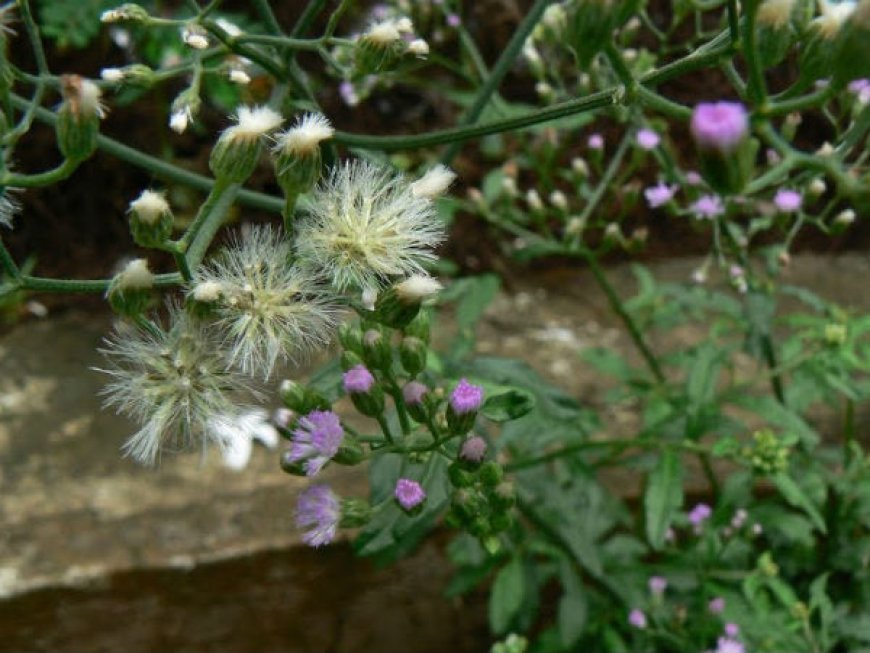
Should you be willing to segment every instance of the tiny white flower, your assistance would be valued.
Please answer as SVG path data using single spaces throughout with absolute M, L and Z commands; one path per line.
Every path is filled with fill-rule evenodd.
M 276 154 L 294 155 L 299 156 L 313 153 L 318 148 L 321 141 L 329 139 L 334 135 L 335 131 L 327 118 L 320 113 L 307 113 L 298 118 L 293 126 L 276 135 L 274 150 Z
M 418 38 L 411 41 L 408 45 L 408 52 L 418 57 L 424 58 L 429 54 L 430 50 L 428 43 L 423 38 Z
M 229 71 L 228 77 L 231 82 L 241 85 L 246 85 L 250 83 L 251 79 L 249 75 L 244 71 L 236 68 L 234 68 Z
M 187 128 L 192 118 L 192 113 L 189 106 L 186 106 L 171 113 L 169 123 L 170 128 L 174 131 L 179 134 L 183 133 Z
M 589 168 L 587 163 L 582 157 L 576 157 L 571 160 L 571 166 L 573 171 L 578 175 L 584 177 L 588 177 L 589 173 Z
M 553 190 L 549 196 L 549 200 L 551 205 L 560 210 L 563 211 L 567 210 L 568 206 L 568 201 L 566 196 L 563 191 L 557 190 Z
M 526 202 L 530 208 L 534 211 L 539 211 L 543 210 L 544 206 L 539 194 L 536 189 L 529 189 L 526 194 Z
M 163 193 L 147 189 L 142 191 L 138 198 L 130 203 L 129 210 L 136 213 L 137 218 L 142 222 L 149 225 L 153 225 L 159 221 L 164 215 L 171 212 L 170 207 Z
M 258 442 L 269 449 L 273 449 L 278 445 L 279 439 L 278 431 L 271 423 L 267 412 L 261 408 L 255 408 L 236 414 L 232 413 L 217 416 L 210 421 L 208 426 L 214 439 L 222 443 L 222 457 L 224 466 L 235 471 L 240 471 L 248 465 L 252 451 L 252 445 L 254 441 Z
M 119 68 L 105 68 L 101 70 L 100 75 L 103 80 L 108 82 L 115 83 L 121 82 L 124 78 L 124 73 L 123 69 Z
M 428 276 L 417 274 L 410 277 L 395 286 L 395 290 L 398 297 L 403 301 L 409 303 L 418 303 L 432 296 L 441 290 L 443 286 L 438 280 Z
M 810 183 L 808 187 L 810 194 L 817 196 L 821 195 L 827 190 L 827 186 L 824 180 L 820 178 L 816 177 Z
M 438 164 L 425 173 L 423 177 L 414 182 L 410 186 L 411 192 L 414 196 L 429 199 L 433 199 L 444 194 L 455 179 L 457 175 L 451 170 L 442 164 Z
M 834 223 L 841 226 L 848 226 L 855 222 L 856 214 L 854 210 L 850 209 L 844 209 L 834 217 Z
M 237 124 L 227 128 L 221 136 L 230 140 L 253 141 L 276 129 L 283 122 L 283 118 L 275 111 L 267 106 L 258 106 L 252 107 L 242 106 L 238 108 L 237 119 Z
M 201 50 L 207 49 L 209 45 L 208 39 L 202 29 L 197 26 L 189 25 L 183 28 L 181 32 L 181 36 L 184 43 L 188 46 L 194 49 Z

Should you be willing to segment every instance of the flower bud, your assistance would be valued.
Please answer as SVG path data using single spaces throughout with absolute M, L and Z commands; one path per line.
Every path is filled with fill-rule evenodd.
M 420 423 L 424 423 L 428 420 L 429 410 L 428 401 L 429 390 L 427 386 L 417 381 L 410 381 L 404 387 L 402 391 L 402 397 L 406 408 L 413 419 Z
M 364 365 L 362 357 L 349 350 L 346 350 L 342 352 L 340 359 L 340 364 L 343 371 L 347 371 L 359 365 Z
M 566 36 L 567 42 L 574 51 L 581 69 L 587 69 L 595 55 L 603 48 L 617 26 L 618 15 L 620 4 L 614 0 L 583 0 L 585 1 L 572 3 L 567 15 Z M 625 4 L 635 4 L 629 1 Z
M 408 514 L 415 514 L 422 510 L 422 506 L 426 499 L 426 493 L 422 486 L 417 482 L 410 479 L 400 478 L 397 482 L 394 492 L 395 499 L 401 508 Z
M 481 464 L 485 457 L 487 449 L 487 444 L 485 438 L 475 435 L 466 439 L 460 447 L 459 458 L 464 464 L 475 467 Z
M 402 37 L 402 33 L 397 22 L 393 20 L 387 20 L 372 24 L 367 31 L 357 39 L 354 50 L 354 63 L 357 75 L 365 75 L 375 73 L 393 67 L 399 60 L 407 48 L 407 44 Z
M 401 342 L 399 350 L 401 360 L 403 368 L 407 371 L 410 376 L 415 377 L 421 373 L 426 367 L 427 363 L 428 351 L 427 345 L 419 339 L 412 336 L 406 336 Z
M 363 335 L 362 339 L 363 347 L 363 359 L 367 365 L 373 369 L 388 370 L 392 363 L 392 352 L 389 340 L 377 329 L 368 329 Z
M 382 389 L 377 385 L 375 377 L 371 373 L 364 365 L 357 365 L 343 374 L 343 389 L 351 398 L 354 405 L 361 414 L 370 417 L 376 417 L 382 414 L 384 409 L 384 398 Z
M 364 526 L 371 520 L 372 514 L 372 509 L 368 502 L 361 499 L 353 498 L 347 498 L 342 500 L 341 505 L 341 515 L 339 525 L 342 528 L 359 528 Z
M 319 392 L 309 387 L 304 386 L 291 380 L 284 380 L 279 387 L 279 396 L 286 407 L 301 415 L 305 415 L 315 410 L 328 410 L 332 407 L 328 399 Z
M 176 97 L 171 106 L 169 125 L 172 130 L 180 134 L 186 130 L 195 115 L 198 114 L 201 104 L 201 100 L 196 89 L 192 87 L 183 91 Z
M 335 131 L 325 116 L 317 113 L 308 113 L 299 118 L 294 126 L 280 133 L 276 137 L 272 153 L 277 181 L 287 197 L 295 197 L 310 190 L 320 178 L 322 161 L 320 147 L 320 142 L 332 138 Z
M 505 509 L 512 507 L 516 500 L 516 491 L 514 485 L 509 481 L 503 481 L 494 488 L 491 498 L 496 508 Z
M 56 136 L 59 149 L 65 158 L 78 162 L 86 159 L 96 150 L 100 119 L 106 115 L 100 100 L 101 93 L 99 87 L 93 82 L 76 75 L 65 75 L 60 78 L 64 100 L 58 110 L 56 128 Z
M 758 7 L 756 15 L 757 32 L 756 37 L 758 56 L 764 68 L 768 68 L 781 62 L 785 57 L 797 36 L 791 24 L 792 13 L 795 4 L 794 0 L 764 0 Z
M 431 316 L 429 310 L 421 310 L 414 319 L 403 328 L 403 332 L 405 336 L 415 337 L 428 344 L 430 340 L 430 332 Z
M 113 278 L 107 291 L 107 297 L 111 306 L 117 313 L 128 316 L 139 315 L 147 309 L 151 299 L 151 292 L 153 288 L 154 276 L 148 269 L 147 259 L 134 259 L 122 271 Z
M 394 328 L 402 328 L 408 325 L 416 316 L 420 309 L 421 303 L 438 292 L 443 287 L 436 279 L 423 275 L 414 275 L 380 294 L 375 305 L 375 318 L 378 322 Z
M 283 120 L 278 113 L 265 106 L 252 108 L 243 106 L 238 109 L 237 124 L 224 130 L 213 149 L 209 161 L 210 168 L 216 177 L 232 183 L 242 183 L 251 175 L 261 154 L 261 137 L 278 127 Z
M 205 29 L 194 23 L 190 23 L 182 28 L 181 35 L 183 42 L 190 48 L 198 50 L 208 49 L 209 43 Z
M 479 474 L 481 482 L 487 487 L 494 488 L 498 486 L 502 481 L 504 477 L 504 471 L 500 464 L 493 460 L 491 460 L 486 462 L 481 466 Z
M 155 72 L 148 66 L 140 64 L 134 64 L 121 68 L 105 68 L 101 70 L 100 76 L 104 81 L 117 84 L 126 84 L 149 88 L 156 80 Z
M 366 457 L 363 449 L 359 442 L 346 435 L 333 458 L 334 463 L 346 466 L 353 466 L 359 464 L 364 461 Z
M 149 18 L 149 13 L 142 7 L 133 3 L 126 3 L 116 8 L 104 11 L 101 15 L 101 22 L 105 23 L 126 22 L 146 22 Z
M 163 194 L 146 189 L 142 192 L 138 198 L 130 203 L 129 208 L 130 219 L 129 224 L 132 236 L 135 242 L 143 247 L 157 247 L 163 244 L 171 236 L 174 220 L 171 209 Z
M 832 223 L 832 230 L 836 233 L 842 233 L 847 228 L 854 223 L 856 216 L 855 210 L 850 209 L 844 209 L 836 215 Z
M 451 170 L 442 164 L 438 164 L 429 170 L 419 179 L 410 185 L 411 194 L 415 197 L 420 197 L 428 199 L 434 199 L 444 194 L 456 178 L 456 174 Z
M 448 468 L 448 477 L 452 486 L 456 488 L 466 488 L 471 487 L 474 483 L 475 478 L 473 474 L 454 461 Z

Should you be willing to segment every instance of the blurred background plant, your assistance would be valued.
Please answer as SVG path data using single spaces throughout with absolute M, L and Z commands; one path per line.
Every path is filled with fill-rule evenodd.
M 22 216 L 10 200 L 0 222 L 13 230 L 13 247 L 0 246 L 2 301 L 14 307 L 32 292 L 103 294 L 123 320 L 106 346 L 107 402 L 141 422 L 126 452 L 151 463 L 172 440 L 201 439 L 235 452 L 230 423 L 251 415 L 276 367 L 324 347 L 334 333 L 342 353 L 306 384 L 285 380 L 273 426 L 289 443 L 280 460 L 286 472 L 314 478 L 327 464 L 369 464 L 370 497 L 341 497 L 319 482 L 300 497 L 296 518 L 306 543 L 324 546 L 344 527 L 358 528 L 356 551 L 386 562 L 408 553 L 439 523 L 459 531 L 448 550 L 458 569 L 448 596 L 487 586 L 494 651 L 847 651 L 870 647 L 870 463 L 856 414 L 870 392 L 869 319 L 788 282 L 785 273 L 800 242 L 852 233 L 868 209 L 867 133 L 870 128 L 870 3 L 783 0 L 667 3 L 537 0 L 507 19 L 513 29 L 492 57 L 482 28 L 502 25 L 457 1 L 357 3 L 310 0 L 286 21 L 264 0 L 239 7 L 228 2 L 124 4 L 19 1 L 5 6 L 0 101 L 4 115 L 2 186 L 7 198 L 25 196 Z M 501 282 L 435 255 L 449 228 L 448 255 L 491 241 L 495 268 L 505 272 L 551 261 L 587 266 L 638 353 L 632 358 L 602 346 L 579 352 L 576 362 L 614 380 L 604 410 L 553 386 L 521 361 L 476 356 L 474 330 Z M 86 167 L 96 151 L 146 173 L 122 208 L 139 256 L 100 279 L 36 276 L 39 266 L 16 264 L 27 245 L 28 189 L 52 188 Z M 707 256 L 685 283 L 664 283 L 636 263 L 637 294 L 622 298 L 609 279 L 606 261 L 641 256 L 658 237 Z M 91 78 L 52 72 L 41 36 L 62 49 L 109 46 L 112 60 Z M 142 102 L 153 108 L 148 148 L 102 134 L 101 122 Z M 57 154 L 40 149 L 27 173 L 11 166 L 41 122 L 52 127 L 61 163 L 42 171 Z M 275 227 L 247 225 L 211 253 L 234 204 L 268 214 Z M 614 468 L 644 479 L 640 501 L 630 501 L 602 480 Z M 447 348 L 432 348 L 440 309 L 450 305 L 459 329 Z M 372 433 L 355 430 L 332 410 L 343 396 L 369 421 Z M 663 335 L 687 323 L 704 327 L 703 338 L 662 349 Z M 634 406 L 640 420 L 628 435 L 609 422 L 607 407 Z M 822 432 L 807 416 L 821 405 L 837 414 L 835 432 Z M 698 471 L 706 481 L 703 495 L 688 494 L 687 478 Z M 184 150 L 208 152 L 191 168 L 181 163 Z M 446 196 L 455 175 L 457 169 L 466 194 Z M 156 291 L 177 297 L 159 310 Z M 350 115 L 355 131 L 333 128 Z

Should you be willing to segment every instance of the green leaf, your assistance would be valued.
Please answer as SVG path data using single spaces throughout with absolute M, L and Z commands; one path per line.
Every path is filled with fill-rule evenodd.
M 60 48 L 72 47 L 77 48 L 84 48 L 98 34 L 101 28 L 100 16 L 104 10 L 114 7 L 121 3 L 114 0 L 40 0 L 37 4 L 41 32 L 47 37 L 55 40 Z
M 523 390 L 514 388 L 505 392 L 488 398 L 482 406 L 481 413 L 488 419 L 495 422 L 505 422 L 517 419 L 533 411 L 535 404 L 534 396 Z
M 822 516 L 818 509 L 804 491 L 793 479 L 783 472 L 780 472 L 773 476 L 772 480 L 786 501 L 792 506 L 801 510 L 810 518 L 817 529 L 823 534 L 827 533 L 826 525 Z
M 672 449 L 667 449 L 662 454 L 656 466 L 650 474 L 644 498 L 647 537 L 651 546 L 657 550 L 662 548 L 667 530 L 670 526 L 675 513 L 682 506 L 683 496 L 683 468 L 682 461 L 678 453 Z
M 502 634 L 507 631 L 523 604 L 525 579 L 522 558 L 515 557 L 500 570 L 494 581 L 489 600 L 489 620 L 491 630 L 497 634 Z
M 562 564 L 560 578 L 564 589 L 564 593 L 559 601 L 557 619 L 561 643 L 564 649 L 571 649 L 583 633 L 587 622 L 588 612 L 588 603 L 586 593 L 582 583 L 568 562 Z

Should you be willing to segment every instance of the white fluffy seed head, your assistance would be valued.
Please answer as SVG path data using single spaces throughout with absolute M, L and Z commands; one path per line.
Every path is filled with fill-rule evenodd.
M 187 128 L 192 118 L 192 113 L 190 107 L 183 107 L 171 113 L 169 123 L 169 128 L 179 134 L 183 133 Z
M 248 142 L 253 141 L 269 133 L 281 125 L 283 118 L 274 110 L 266 106 L 240 106 L 237 113 L 237 124 L 224 130 L 223 137 L 228 139 Z
M 406 181 L 391 170 L 369 162 L 352 161 L 333 169 L 329 177 L 313 191 L 306 213 L 298 223 L 296 246 L 300 262 L 308 268 L 331 279 L 335 287 L 342 290 L 352 286 L 359 288 L 383 288 L 396 276 L 404 277 L 423 272 L 422 263 L 436 258 L 432 250 L 444 239 L 444 225 L 438 220 L 433 203 L 412 193 Z
M 329 121 L 324 115 L 317 113 L 306 113 L 300 117 L 292 127 L 276 135 L 274 150 L 276 154 L 303 156 L 313 153 L 319 146 L 320 142 L 330 139 L 334 135 L 335 131 Z
M 757 12 L 757 24 L 775 29 L 781 29 L 787 24 L 790 18 L 794 4 L 794 0 L 765 0 L 759 6 Z
M 329 340 L 338 310 L 333 294 L 325 289 L 309 272 L 291 265 L 292 252 L 290 245 L 280 233 L 267 226 L 256 226 L 234 238 L 229 246 L 194 272 L 191 296 L 195 299 L 212 296 L 217 293 L 215 312 L 217 319 L 214 326 L 229 354 L 230 364 L 248 375 L 268 379 L 279 361 L 294 361 L 325 345 Z
M 138 219 L 143 223 L 149 225 L 153 225 L 160 221 L 163 216 L 171 212 L 170 207 L 163 193 L 147 189 L 142 191 L 139 197 L 130 203 L 129 208 L 131 212 L 135 212 Z
M 444 287 L 438 280 L 426 275 L 417 274 L 410 277 L 395 286 L 395 291 L 400 300 L 407 303 L 419 303 L 439 292 Z
M 98 370 L 110 376 L 110 380 L 101 393 L 105 398 L 105 404 L 140 423 L 141 427 L 124 445 L 124 452 L 143 464 L 154 464 L 165 446 L 176 439 L 186 444 L 196 435 L 209 436 L 207 425 L 210 419 L 234 410 L 238 399 L 253 392 L 248 378 L 228 367 L 221 349 L 201 323 L 191 318 L 176 306 L 170 305 L 169 310 L 169 323 L 166 328 L 154 324 L 151 330 L 141 330 L 127 323 L 120 323 L 101 351 L 107 360 L 107 368 Z
M 147 289 L 153 287 L 154 275 L 149 271 L 147 259 L 140 259 L 131 260 L 116 278 L 117 289 L 121 291 Z
M 223 284 L 217 281 L 205 281 L 195 285 L 191 293 L 193 300 L 204 303 L 212 303 L 217 301 L 223 296 Z
M 101 100 L 101 90 L 94 82 L 76 75 L 63 75 L 61 79 L 64 101 L 72 115 L 79 119 L 96 118 L 105 118 L 106 110 Z
M 457 175 L 451 170 L 442 164 L 438 164 L 426 172 L 420 179 L 410 185 L 411 193 L 416 197 L 432 199 L 444 194 L 455 179 Z

